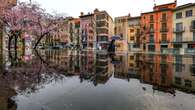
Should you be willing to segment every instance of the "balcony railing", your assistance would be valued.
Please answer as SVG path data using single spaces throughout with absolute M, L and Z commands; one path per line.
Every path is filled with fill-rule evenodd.
M 160 43 L 169 43 L 169 41 L 167 40 L 161 40 Z
M 168 32 L 169 31 L 168 28 L 162 28 L 161 27 L 160 32 Z
M 150 33 L 154 33 L 155 32 L 154 29 L 150 28 L 149 28 L 148 32 Z
M 183 28 L 174 28 L 174 33 L 181 33 L 185 32 L 185 27 L 181 27 Z
M 151 39 L 147 42 L 150 43 L 154 43 L 155 42 L 154 39 Z
M 154 23 L 154 19 L 150 19 L 150 23 Z
M 167 16 L 166 18 L 161 18 L 161 22 L 167 22 L 168 20 Z
M 190 30 L 191 32 L 195 32 L 195 26 L 191 25 L 190 28 Z
M 182 43 L 183 41 L 183 39 L 181 38 L 177 38 L 172 41 L 175 43 Z

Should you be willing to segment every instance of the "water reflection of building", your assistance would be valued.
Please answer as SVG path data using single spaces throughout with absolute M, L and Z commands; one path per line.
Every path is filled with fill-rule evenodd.
M 47 50 L 49 51 L 45 51 L 45 57 L 47 58 L 45 58 L 49 64 L 53 66 L 58 65 L 59 68 L 63 68 L 64 73 L 65 72 L 68 72 L 70 61 L 70 51 L 68 50 Z
M 110 70 L 112 70 L 111 65 L 110 63 L 108 54 L 102 53 L 97 53 L 96 58 L 96 72 L 95 74 L 94 85 L 98 85 L 96 84 L 101 83 L 105 84 L 109 79 L 112 75 L 113 72 Z
M 173 77 L 173 83 L 174 87 L 176 87 L 184 91 L 193 92 L 195 92 L 195 56 L 182 56 L 176 55 L 178 56 L 174 56 L 174 63 L 173 72 L 175 73 Z
M 16 91 L 10 88 L 5 87 L 1 85 L 0 86 L 0 110 L 16 110 L 17 108 L 17 106 L 16 103 L 10 98 L 16 95 Z
M 113 60 L 114 68 L 115 68 L 114 71 L 114 77 L 116 78 L 125 79 L 129 79 L 128 74 L 128 60 L 127 56 L 128 58 L 127 54 L 122 54 L 124 55 L 118 55 L 114 56 Z
M 171 60 L 172 62 L 172 57 L 170 56 L 159 55 L 155 55 L 149 54 L 151 55 L 144 55 L 143 57 L 143 61 L 141 66 L 140 64 L 140 69 L 141 81 L 144 83 L 152 84 L 153 85 L 153 89 L 158 90 L 162 90 L 168 92 L 173 92 L 172 88 L 171 90 L 172 80 L 173 73 L 172 70 L 172 65 Z
M 80 66 L 81 70 L 81 71 L 80 75 L 82 76 L 80 76 L 81 80 L 86 79 L 91 79 L 91 75 L 92 77 L 95 73 L 95 56 L 94 51 L 82 51 L 81 54 L 81 68 Z

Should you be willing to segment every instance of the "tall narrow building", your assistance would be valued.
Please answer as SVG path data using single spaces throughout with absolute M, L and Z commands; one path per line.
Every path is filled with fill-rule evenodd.
M 96 47 L 96 37 L 95 18 L 94 14 L 90 13 L 89 13 L 85 15 L 84 16 L 83 12 L 81 12 L 80 21 L 81 34 L 81 38 L 82 48 L 85 49 L 95 49 Z
M 110 41 L 110 39 L 113 35 L 113 20 L 111 16 L 105 11 L 100 11 L 97 9 L 95 9 L 94 12 L 96 23 L 96 30 L 97 38 L 96 36 L 97 40 L 97 45 L 103 50 L 107 50 L 109 41 Z
M 171 19 L 173 15 L 173 11 L 176 7 L 176 2 L 174 2 L 172 3 L 154 6 L 153 11 L 151 12 L 142 13 L 141 15 L 142 39 L 142 47 L 144 51 L 149 52 L 147 51 L 154 52 L 162 52 L 162 51 L 172 47 L 172 42 L 171 44 L 173 37 L 173 25 L 172 27 L 173 20 Z
M 126 16 L 124 16 L 116 17 L 115 20 L 115 25 L 114 32 L 115 36 L 121 37 L 120 38 L 120 40 L 117 40 L 116 43 L 116 47 L 117 51 L 127 51 L 128 49 L 127 42 L 128 44 L 128 19 L 131 18 L 130 14 Z
M 195 51 L 195 3 L 190 3 L 188 4 L 187 4 L 179 6 L 175 9 L 174 10 L 172 20 L 173 18 L 173 25 L 174 29 L 173 34 L 173 46 L 174 50 L 179 51 L 182 53 L 186 52 L 187 53 L 194 53 Z
M 141 17 L 139 16 L 137 17 L 129 17 L 128 20 L 128 25 L 127 32 L 128 30 L 127 35 L 128 47 L 129 51 L 141 51 L 140 44 L 141 43 L 140 30 L 141 26 L 140 25 Z

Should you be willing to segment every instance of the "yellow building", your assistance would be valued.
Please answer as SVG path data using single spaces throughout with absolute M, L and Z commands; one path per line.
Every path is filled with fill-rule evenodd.
M 140 16 L 138 17 L 129 17 L 128 20 L 127 36 L 128 45 L 129 49 L 129 51 L 141 51 L 140 46 L 141 39 L 140 36 L 140 26 L 141 28 L 140 23 L 141 18 Z
M 120 41 L 116 41 L 116 50 L 119 51 L 126 51 L 128 50 L 127 39 L 128 39 L 127 37 L 128 23 L 128 18 L 130 18 L 130 13 L 128 16 L 124 16 L 118 17 L 115 18 L 115 24 L 114 33 L 116 36 L 120 36 L 121 40 Z

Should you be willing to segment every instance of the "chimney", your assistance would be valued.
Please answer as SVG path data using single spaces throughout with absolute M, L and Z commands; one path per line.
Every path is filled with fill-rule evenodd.
M 81 11 L 80 16 L 83 16 L 85 14 L 82 12 Z
M 94 11 L 94 13 L 99 12 L 99 11 L 97 7 Z
M 175 4 L 177 5 L 177 0 L 175 0 Z
M 131 17 L 131 14 L 129 12 L 128 16 Z

